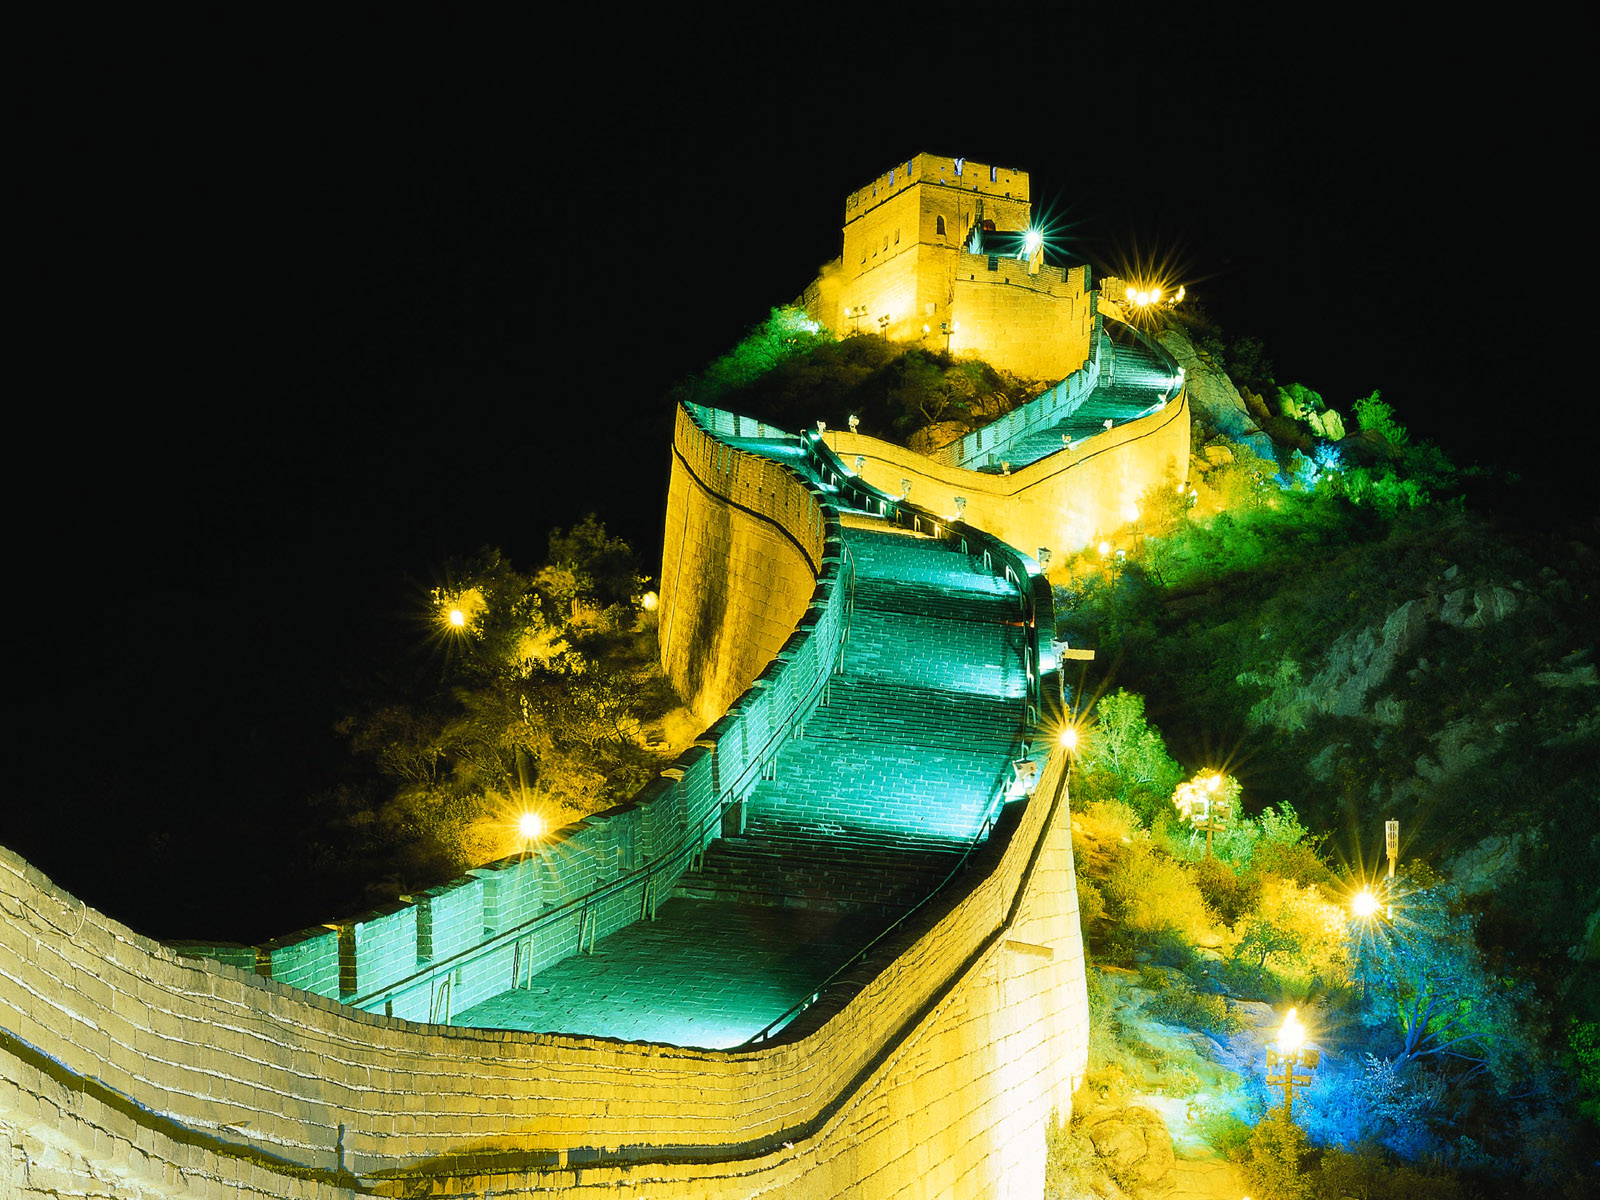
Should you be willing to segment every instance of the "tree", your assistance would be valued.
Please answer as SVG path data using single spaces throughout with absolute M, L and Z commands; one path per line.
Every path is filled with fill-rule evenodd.
M 782 364 L 818 345 L 832 341 L 832 335 L 799 308 L 784 306 L 772 309 L 766 319 L 752 327 L 732 349 L 711 363 L 701 377 L 676 389 L 678 395 L 699 403 L 713 404 L 728 393 L 750 385 Z
M 1393 407 L 1381 400 L 1381 391 L 1375 390 L 1370 396 L 1356 400 L 1352 406 L 1358 425 L 1362 432 L 1374 433 L 1383 438 L 1392 446 L 1397 448 L 1405 446 L 1411 440 L 1408 430 L 1395 419 Z
M 1115 790 L 1119 799 L 1131 805 L 1148 821 L 1165 803 L 1182 777 L 1182 768 L 1168 753 L 1160 732 L 1145 719 L 1145 697 L 1121 689 L 1100 699 L 1096 706 L 1097 725 L 1084 756 L 1086 768 L 1110 773 L 1116 780 Z
M 1517 1061 L 1537 1055 L 1528 1048 L 1538 1033 L 1528 1009 L 1529 989 L 1517 979 L 1493 972 L 1476 940 L 1474 916 L 1454 904 L 1443 885 L 1431 881 L 1395 900 L 1395 919 L 1361 927 L 1352 950 L 1355 979 L 1364 997 L 1363 1023 L 1392 1036 L 1396 1069 L 1430 1059 L 1450 1068 L 1464 1082 L 1487 1073 L 1500 1091 L 1508 1088 L 1521 1069 Z
M 1256 1127 L 1245 1149 L 1245 1170 L 1253 1189 L 1252 1194 L 1263 1200 L 1312 1200 L 1312 1184 L 1304 1169 L 1309 1152 L 1306 1134 L 1291 1119 L 1286 1109 L 1278 1108 L 1269 1113 Z
M 547 593 L 555 590 L 557 573 L 564 571 L 570 574 L 571 601 L 567 606 L 565 617 L 571 619 L 571 602 L 585 602 L 603 608 L 632 601 L 640 594 L 646 581 L 641 571 L 639 558 L 624 539 L 609 536 L 596 514 L 590 513 L 577 525 L 566 531 L 554 528 L 549 537 L 548 565 L 535 579 L 538 588 Z
M 495 549 L 450 565 L 451 583 L 434 589 L 433 600 L 441 653 L 430 670 L 339 727 L 355 750 L 387 779 L 392 791 L 367 826 L 374 839 L 430 842 L 427 858 L 462 861 L 506 852 L 470 828 L 535 800 L 549 828 L 559 826 L 631 795 L 660 765 L 640 744 L 639 713 L 644 706 L 670 707 L 670 687 L 638 686 L 655 661 L 617 631 L 634 624 L 634 601 L 643 584 L 635 554 L 592 514 L 570 529 L 551 532 L 549 561 L 534 574 L 517 570 Z

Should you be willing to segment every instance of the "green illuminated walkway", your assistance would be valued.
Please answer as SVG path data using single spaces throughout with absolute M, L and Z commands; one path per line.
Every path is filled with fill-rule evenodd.
M 642 920 L 532 978 L 530 985 L 502 994 L 454 1016 L 455 1024 L 592 1035 L 716 1048 L 739 1045 L 813 993 L 881 931 L 936 891 L 959 869 L 965 852 L 985 835 L 1012 776 L 1012 762 L 1026 719 L 1025 637 L 1016 590 L 956 548 L 853 511 L 846 516 L 842 542 L 853 567 L 854 605 L 841 675 L 832 678 L 826 701 L 779 753 L 774 778 L 760 782 L 744 803 L 743 830 L 712 843 L 699 869 L 684 876 L 654 922 Z M 804 468 L 795 440 L 740 439 L 740 447 Z
M 663 904 L 655 921 L 641 921 L 599 942 L 593 955 L 575 955 L 534 977 L 529 986 L 505 992 L 453 1017 L 456 1025 L 599 1036 L 725 1049 L 748 1040 L 779 1014 L 806 997 L 829 973 L 863 947 L 887 922 L 879 917 L 680 899 Z
M 1107 322 L 1109 353 L 1103 356 L 1101 373 L 1095 387 L 1080 406 L 1059 423 L 1034 432 L 1006 446 L 1003 456 L 1014 471 L 1064 449 L 1064 436 L 1075 444 L 1105 430 L 1108 419 L 1114 427 L 1150 412 L 1164 394 L 1175 392 L 1173 370 L 1154 352 L 1117 328 L 1117 322 Z

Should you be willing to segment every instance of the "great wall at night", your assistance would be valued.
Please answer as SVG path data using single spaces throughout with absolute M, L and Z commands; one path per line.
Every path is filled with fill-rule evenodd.
M 536 852 L 498 861 L 389 907 L 252 946 L 159 945 L 84 905 L 8 851 L 0 851 L 5 917 L 0 946 L 0 1181 L 19 1196 L 66 1194 L 78 1179 L 111 1196 L 580 1195 L 622 1188 L 638 1196 L 1038 1196 L 1043 1182 L 1045 1129 L 1052 1110 L 1065 1115 L 1086 1068 L 1088 1016 L 1070 834 L 1067 754 L 1052 738 L 1063 714 L 1062 647 L 1041 560 L 1083 548 L 1152 487 L 1181 485 L 1189 455 L 1189 410 L 1181 372 L 1166 354 L 1102 308 L 1086 268 L 1048 268 L 1030 243 L 1026 173 L 922 154 L 847 199 L 843 254 L 801 298 L 814 320 L 846 334 L 863 319 L 890 339 L 934 338 L 1059 384 L 931 458 L 851 430 L 782 431 L 728 411 L 685 405 L 675 414 L 659 605 L 661 665 L 707 727 L 691 748 L 631 801 L 556 832 Z

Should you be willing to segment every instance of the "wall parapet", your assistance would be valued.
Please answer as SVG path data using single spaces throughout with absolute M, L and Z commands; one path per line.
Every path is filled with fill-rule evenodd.
M 526 986 L 534 975 L 639 919 L 649 917 L 717 836 L 725 811 L 746 799 L 783 745 L 816 706 L 841 657 L 853 592 L 832 501 L 798 471 L 728 444 L 719 437 L 788 438 L 788 434 L 747 418 L 699 407 L 679 410 L 674 446 L 708 486 L 747 511 L 781 528 L 815 571 L 815 589 L 800 620 L 769 663 L 696 743 L 629 800 L 550 833 L 533 851 L 488 864 L 450 882 L 402 898 L 402 902 L 248 947 L 172 942 L 173 950 L 238 965 L 253 963 L 256 973 L 363 1010 L 416 1021 L 447 1024 L 455 1014 L 512 987 Z
M 942 1070 L 975 1082 L 1012 1072 L 1019 1086 L 1001 1091 L 1009 1111 L 1024 1106 L 1029 1118 L 1012 1129 L 982 1124 L 987 1176 L 1003 1176 L 1021 1156 L 1042 1155 L 1044 1122 L 1053 1105 L 1065 1110 L 1084 1069 L 1087 1015 L 1072 877 L 1063 752 L 1047 761 L 1034 797 L 1012 807 L 961 888 L 884 952 L 862 987 L 835 1005 L 820 1005 L 760 1047 L 723 1051 L 624 1043 L 608 1039 L 427 1026 L 355 1010 L 234 968 L 181 957 L 83 906 L 9 851 L 0 848 L 0 897 L 8 916 L 0 938 L 0 1098 L 60 1114 L 63 1128 L 92 1125 L 78 1140 L 122 1149 L 123 1159 L 181 1164 L 191 1185 L 252 1177 L 255 1194 L 280 1196 L 411 1195 L 423 1181 L 450 1179 L 452 1195 L 534 1181 L 562 1171 L 563 1192 L 638 1182 L 643 1196 L 677 1196 L 691 1179 L 707 1196 L 746 1195 L 753 1171 L 778 1180 L 817 1175 L 816 1195 L 851 1194 L 849 1183 L 823 1190 L 821 1180 L 865 1180 L 867 1166 L 904 1156 L 875 1113 L 911 1081 L 907 1071 Z M 1007 938 L 1045 949 L 1020 966 L 1005 966 Z M 841 1148 L 868 1158 L 835 1176 L 828 1167 Z M 1003 977 L 1009 1003 L 998 1010 L 985 1001 Z

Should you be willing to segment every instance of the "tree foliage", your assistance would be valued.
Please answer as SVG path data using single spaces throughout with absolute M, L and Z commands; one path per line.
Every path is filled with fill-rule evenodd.
M 1524 1060 L 1540 1031 L 1530 989 L 1513 976 L 1494 970 L 1475 936 L 1475 918 L 1440 882 L 1428 879 L 1420 867 L 1412 879 L 1422 884 L 1403 892 L 1394 906 L 1394 920 L 1374 921 L 1353 944 L 1354 976 L 1363 996 L 1362 1019 L 1367 1026 L 1386 1035 L 1397 1068 L 1432 1059 L 1455 1069 L 1451 1072 L 1464 1083 L 1486 1073 L 1499 1091 L 1509 1090 L 1525 1067 Z
M 517 809 L 533 809 L 550 829 L 627 798 L 660 767 L 658 757 L 645 749 L 641 721 L 674 707 L 676 699 L 654 665 L 654 632 L 641 624 L 636 602 L 645 583 L 632 549 L 591 515 L 569 529 L 552 531 L 548 560 L 533 573 L 517 569 L 494 549 L 450 565 L 450 582 L 433 590 L 429 616 L 436 652 L 411 678 L 394 678 L 390 690 L 339 725 L 354 752 L 375 769 L 388 791 L 370 809 L 346 815 L 366 844 L 387 844 L 407 876 L 452 869 L 506 853 L 505 839 L 493 831 Z
M 1148 822 L 1158 810 L 1163 810 L 1182 777 L 1182 769 L 1169 753 L 1159 730 L 1146 721 L 1144 697 L 1121 688 L 1099 700 L 1095 706 L 1096 726 L 1082 759 L 1087 772 L 1102 772 L 1114 781 L 1114 794 Z

